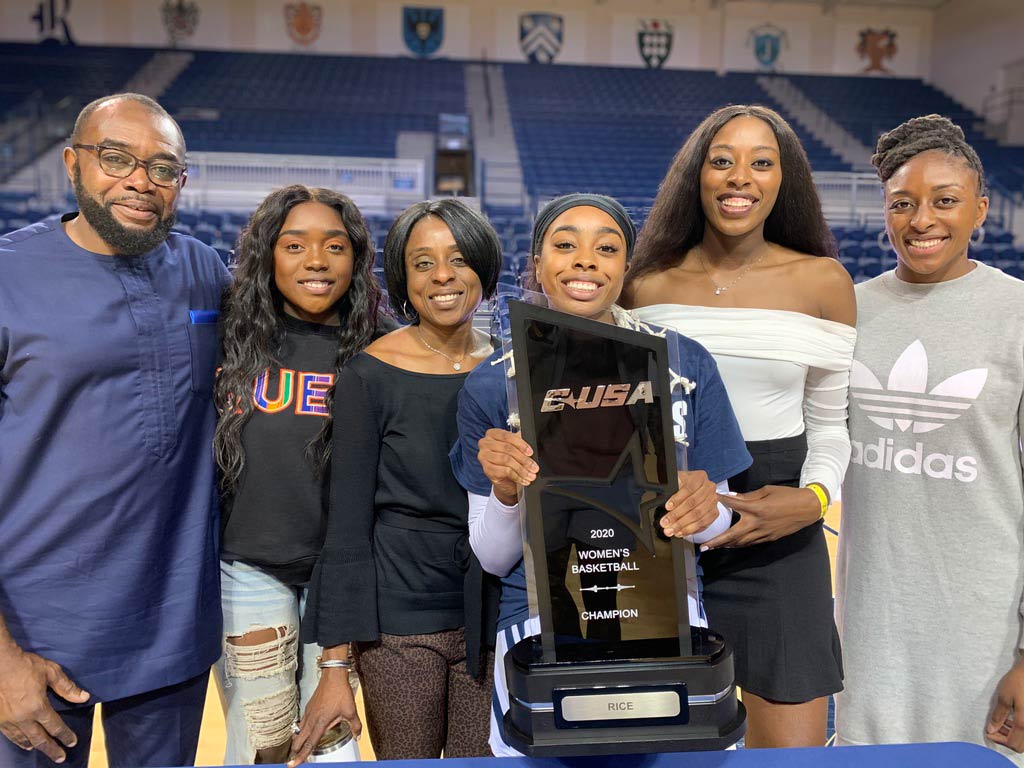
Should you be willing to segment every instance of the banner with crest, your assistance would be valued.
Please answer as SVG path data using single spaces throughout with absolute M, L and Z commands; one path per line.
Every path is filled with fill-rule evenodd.
M 834 51 L 834 71 L 838 73 L 877 76 L 920 77 L 927 76 L 927 38 L 922 38 L 920 28 L 910 25 L 885 23 L 881 20 L 873 21 L 855 21 L 845 20 L 836 24 Z
M 201 15 L 199 3 L 195 0 L 163 0 L 160 10 L 163 24 L 166 31 L 168 47 L 175 47 L 190 42 L 198 27 Z
M 352 0 L 254 0 L 255 50 L 268 50 L 291 51 L 298 53 L 344 54 L 352 52 Z
M 470 57 L 476 43 L 471 39 L 470 28 L 471 7 L 465 3 L 448 0 L 387 0 L 370 5 L 354 0 L 354 14 L 370 9 L 374 15 L 377 34 L 374 55 L 431 58 L 465 59 Z M 372 45 L 374 41 L 358 40 L 353 43 L 358 47 Z M 364 24 L 372 19 L 364 18 Z
M 323 8 L 320 4 L 304 2 L 285 2 L 284 11 L 284 18 L 288 36 L 296 45 L 304 47 L 313 45 L 320 36 L 323 19 Z
M 696 68 L 700 66 L 700 42 L 699 37 L 700 17 L 696 15 L 647 15 L 618 13 L 612 16 L 610 55 L 607 60 L 593 63 L 605 63 L 617 66 L 663 69 Z
M 251 47 L 250 39 L 236 39 L 236 26 L 232 6 L 222 0 L 153 0 L 149 2 L 133 3 L 130 24 L 131 45 L 190 49 L 223 49 L 235 47 Z
M 407 48 L 414 56 L 423 58 L 428 57 L 437 52 L 443 43 L 445 31 L 444 22 L 444 8 L 434 7 L 406 6 L 402 10 L 402 23 L 403 39 Z
M 285 51 L 336 54 L 530 62 L 542 65 L 577 64 L 667 69 L 690 68 L 747 71 L 926 77 L 931 73 L 933 14 L 909 9 L 881 14 L 867 6 L 839 14 L 810 15 L 793 4 L 760 0 L 717 4 L 726 10 L 712 10 L 707 3 L 669 3 L 664 0 L 641 0 L 633 5 L 579 0 L 556 3 L 509 0 L 493 3 L 458 0 L 148 0 L 101 3 L 90 0 L 9 0 L 0 3 L 0 39 L 23 42 L 255 51 Z
M 519 18 L 519 37 L 520 47 L 527 60 L 533 63 L 552 64 L 561 50 L 563 40 L 564 18 L 560 15 L 552 13 L 535 13 L 522 13 Z
M 723 62 L 726 69 L 735 71 L 784 72 L 802 73 L 811 71 L 811 24 L 804 19 L 788 18 L 766 13 L 762 16 L 736 16 L 727 18 L 724 39 Z
M 588 14 L 582 11 L 560 9 L 556 12 L 546 9 L 547 3 L 521 4 L 516 5 L 500 6 L 494 8 L 497 60 L 538 64 L 577 64 L 592 63 L 587 57 L 586 43 L 588 31 Z
M 661 69 L 671 54 L 674 35 L 674 29 L 671 23 L 665 18 L 639 19 L 639 28 L 637 32 L 637 42 L 638 52 L 648 69 Z

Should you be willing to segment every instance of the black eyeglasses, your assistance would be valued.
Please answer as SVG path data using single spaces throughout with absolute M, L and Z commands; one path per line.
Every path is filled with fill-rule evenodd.
M 74 144 L 72 148 L 89 150 L 96 152 L 101 169 L 109 176 L 117 178 L 125 178 L 132 174 L 139 165 L 143 166 L 151 182 L 159 186 L 168 187 L 176 186 L 186 173 L 186 165 L 162 159 L 145 161 L 122 149 L 99 145 Z

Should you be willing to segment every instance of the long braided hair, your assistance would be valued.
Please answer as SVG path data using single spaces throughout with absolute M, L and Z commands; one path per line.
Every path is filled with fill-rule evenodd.
M 969 167 L 977 173 L 979 182 L 978 193 L 983 195 L 985 191 L 985 178 L 981 161 L 975 150 L 966 141 L 964 131 L 949 119 L 937 114 L 931 114 L 910 119 L 879 137 L 871 162 L 875 167 L 883 184 L 903 165 L 913 157 L 927 151 L 938 150 L 950 155 L 964 159 Z

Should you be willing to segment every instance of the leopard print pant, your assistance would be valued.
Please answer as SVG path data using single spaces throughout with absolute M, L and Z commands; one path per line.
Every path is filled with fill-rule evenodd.
M 475 757 L 492 755 L 488 745 L 493 667 L 493 652 L 484 663 L 485 677 L 473 678 L 466 669 L 466 647 L 464 629 L 436 633 L 404 636 L 382 634 L 378 642 L 357 644 L 355 649 L 357 669 L 362 682 L 368 729 L 377 760 L 426 759 L 444 757 Z

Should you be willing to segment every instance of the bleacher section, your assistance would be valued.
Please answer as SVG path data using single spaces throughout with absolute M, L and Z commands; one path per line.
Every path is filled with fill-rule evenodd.
M 191 150 L 394 158 L 398 132 L 409 130 L 436 132 L 439 112 L 466 113 L 464 63 L 455 61 L 196 51 L 192 61 L 159 99 L 181 122 Z M 641 224 L 667 167 L 686 136 L 712 110 L 728 103 L 757 103 L 780 108 L 758 83 L 756 74 L 624 68 L 503 64 L 503 69 L 514 133 L 527 189 L 535 201 L 563 192 L 585 190 L 606 192 L 622 199 Z M 978 118 L 941 92 L 917 80 L 826 76 L 791 76 L 796 86 L 864 143 L 873 146 L 877 134 L 914 115 L 938 111 L 962 125 L 984 161 L 989 177 L 1008 187 L 1024 192 L 1024 148 L 1002 148 L 977 132 Z M 91 98 L 121 89 L 155 52 L 147 49 L 0 44 L 0 65 L 6 74 L 0 89 L 0 122 L 30 98 L 40 105 L 55 105 L 72 93 L 79 106 Z M 866 279 L 894 266 L 892 250 L 882 250 L 878 228 L 834 226 L 845 266 L 856 279 Z M 177 228 L 229 254 L 247 217 L 244 213 L 209 210 L 181 210 Z M 488 210 L 503 242 L 506 258 L 503 279 L 514 280 L 526 262 L 531 222 L 523 211 Z M 55 212 L 52 201 L 38 202 L 29 194 L 5 194 L 0 187 L 0 235 Z M 1024 251 L 1014 249 L 1011 235 L 990 224 L 984 243 L 972 249 L 972 255 L 1020 277 Z M 851 170 L 836 155 L 795 124 L 815 171 Z M 382 248 L 390 219 L 368 219 L 377 247 Z
M 880 134 L 913 117 L 933 113 L 944 115 L 963 128 L 968 142 L 975 148 L 983 162 L 988 178 L 1012 191 L 1024 192 L 1024 147 L 1004 147 L 985 137 L 976 127 L 982 122 L 979 117 L 936 88 L 914 79 L 805 75 L 787 76 L 815 104 L 867 146 L 873 148 Z
M 680 144 L 708 113 L 725 104 L 756 103 L 780 109 L 749 73 L 733 73 L 721 76 L 709 71 L 655 70 L 573 66 L 542 67 L 526 64 L 504 64 L 504 71 L 511 115 L 526 185 L 532 195 L 550 195 L 583 189 L 606 193 L 621 198 L 652 197 Z M 813 137 L 797 129 L 815 170 L 851 170 L 846 164 Z
M 121 89 L 152 55 L 153 50 L 138 48 L 120 48 L 2 43 L 0 47 L 0 71 L 4 72 L 0 86 L 0 117 L 32 98 L 39 99 L 40 105 L 51 106 L 70 95 L 82 105 L 98 97 Z
M 437 131 L 438 113 L 466 113 L 463 63 L 447 61 L 280 54 L 200 52 L 160 99 L 170 112 L 179 117 L 191 150 L 374 157 L 395 157 L 397 134 L 401 131 Z

